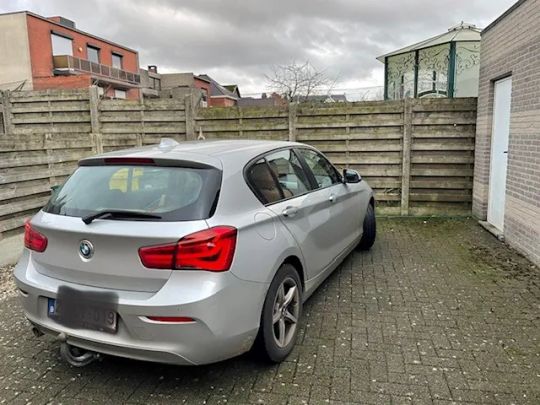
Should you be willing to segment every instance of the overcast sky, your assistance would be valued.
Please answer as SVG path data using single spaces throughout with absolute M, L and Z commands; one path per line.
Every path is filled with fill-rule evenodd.
M 446 31 L 450 27 L 464 20 L 483 28 L 513 4 L 514 0 L 260 0 L 83 0 L 1 0 L 0 12 L 27 10 L 46 16 L 60 15 L 75 21 L 77 28 L 131 47 L 139 51 L 141 67 L 155 63 L 161 72 L 182 72 L 207 73 L 223 84 L 238 83 L 243 94 L 256 93 L 267 90 L 264 76 L 273 64 L 287 64 L 294 60 L 300 62 L 308 60 L 319 69 L 327 69 L 328 75 L 338 78 L 337 88 L 351 89 L 383 84 L 383 65 L 375 59 L 377 56 Z

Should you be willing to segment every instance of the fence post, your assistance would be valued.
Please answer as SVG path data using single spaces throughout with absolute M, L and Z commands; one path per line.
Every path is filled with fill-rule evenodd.
M 297 121 L 297 103 L 293 102 L 289 102 L 288 105 L 288 119 L 289 135 L 289 139 L 287 139 L 291 142 L 296 142 L 297 132 L 297 127 L 296 129 Z
M 45 133 L 43 136 L 43 146 L 46 152 L 47 159 L 47 163 L 49 174 L 49 186 L 51 187 L 57 184 L 56 178 L 54 175 L 54 152 L 50 144 L 53 139 L 53 133 Z
M 411 158 L 412 133 L 413 127 L 412 123 L 413 115 L 413 99 L 405 98 L 403 102 L 403 131 L 402 154 L 402 174 L 401 197 L 401 215 L 404 216 L 409 215 L 410 178 Z
M 139 99 L 140 116 L 141 122 L 141 132 L 137 133 L 136 136 L 136 146 L 138 147 L 142 147 L 144 142 L 145 132 L 145 111 L 146 107 L 144 101 L 144 99 L 141 92 Z
M 13 132 L 12 121 L 11 109 L 10 90 L 5 90 L 7 91 L 2 92 L 2 98 L 1 103 L 3 107 L 3 116 L 4 134 L 10 134 Z
M 191 92 L 184 97 L 185 115 L 186 139 L 187 141 L 191 141 L 196 140 L 195 129 L 195 122 L 194 107 L 192 103 L 192 96 Z
M 237 107 L 238 114 L 239 130 L 239 135 L 240 139 L 243 139 L 244 134 L 243 127 L 243 112 L 241 107 Z
M 89 104 L 90 110 L 91 130 L 91 134 L 95 148 L 96 153 L 103 153 L 102 135 L 100 131 L 99 112 L 99 95 L 97 86 L 89 86 Z
M 346 114 L 346 138 L 345 142 L 346 152 L 346 168 L 350 168 L 350 115 L 348 111 Z

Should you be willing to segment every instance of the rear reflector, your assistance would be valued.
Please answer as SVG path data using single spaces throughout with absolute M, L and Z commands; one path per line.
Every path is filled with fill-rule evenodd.
M 24 239 L 25 247 L 31 250 L 38 252 L 43 252 L 46 250 L 48 242 L 47 238 L 42 234 L 34 229 L 31 225 L 29 221 L 25 225 L 25 234 Z
M 146 268 L 163 269 L 184 269 L 203 270 L 219 272 L 229 270 L 232 263 L 236 245 L 237 229 L 229 226 L 219 226 L 194 233 L 186 236 L 174 244 L 143 247 L 139 249 L 139 255 L 142 263 Z
M 146 318 L 153 321 L 160 322 L 181 323 L 195 322 L 193 321 L 195 320 L 189 317 L 178 317 L 158 316 L 147 316 Z

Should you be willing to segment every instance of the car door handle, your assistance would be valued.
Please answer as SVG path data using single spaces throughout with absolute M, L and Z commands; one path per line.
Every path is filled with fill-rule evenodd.
M 283 216 L 286 217 L 290 218 L 294 217 L 297 213 L 298 212 L 298 208 L 290 206 L 288 207 L 286 207 L 282 212 Z
M 333 194 L 331 194 L 328 199 L 330 202 L 334 203 L 336 200 L 336 196 Z

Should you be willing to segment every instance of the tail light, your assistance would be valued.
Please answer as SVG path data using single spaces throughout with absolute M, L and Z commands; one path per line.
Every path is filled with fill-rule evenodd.
M 141 261 L 145 267 L 159 269 L 187 269 L 204 270 L 218 272 L 229 270 L 232 263 L 236 245 L 237 229 L 229 226 L 219 226 L 194 233 L 186 236 L 174 244 L 143 247 L 139 249 L 139 254 Z
M 25 247 L 31 250 L 38 252 L 42 252 L 46 249 L 48 242 L 47 238 L 42 234 L 34 229 L 31 225 L 30 222 L 26 222 L 25 227 L 25 234 L 24 239 Z

